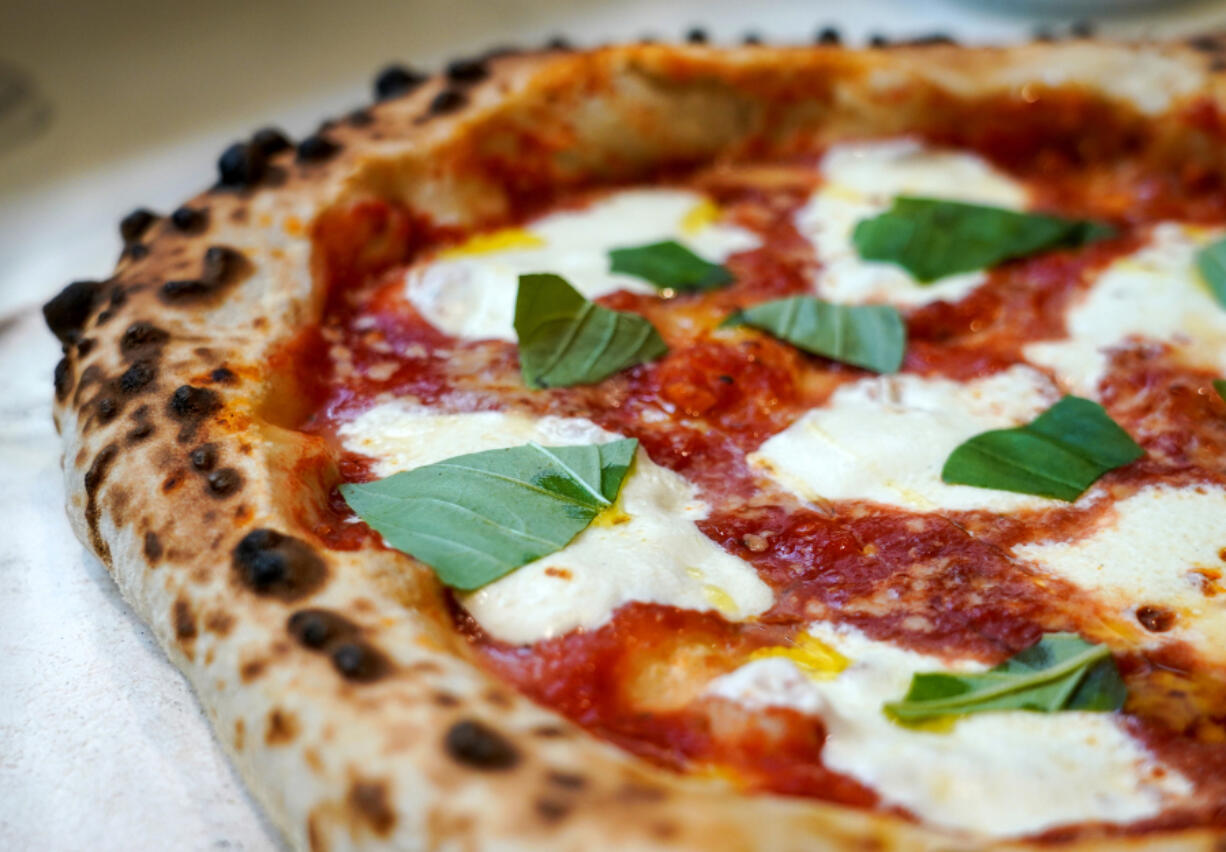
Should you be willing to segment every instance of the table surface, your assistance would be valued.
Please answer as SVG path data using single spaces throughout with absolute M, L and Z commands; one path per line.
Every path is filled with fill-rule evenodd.
M 0 511 L 9 529 L 0 547 L 0 849 L 218 849 L 275 851 L 283 845 L 218 748 L 193 694 L 119 596 L 103 567 L 78 544 L 64 519 L 58 440 L 50 425 L 50 373 L 59 351 L 32 308 L 73 278 L 105 276 L 120 247 L 114 223 L 139 204 L 167 210 L 210 180 L 213 158 L 226 142 L 269 122 L 301 134 L 320 119 L 366 100 L 371 73 L 398 56 L 428 69 L 455 53 L 563 34 L 582 44 L 649 34 L 667 38 L 702 23 L 715 41 L 733 41 L 750 31 L 781 42 L 805 40 L 821 26 L 836 23 L 853 42 L 873 32 L 899 37 L 941 30 L 968 41 L 1006 41 L 1028 37 L 1039 23 L 1067 29 L 1067 19 L 1038 19 L 999 10 L 1024 3 L 921 0 L 726 2 L 480 0 L 369 0 L 251 3 L 240 0 L 193 4 L 122 0 L 105 3 L 10 0 L 0 5 L 0 62 L 27 71 L 46 126 L 33 139 L 0 140 Z M 1187 34 L 1226 28 L 1226 3 L 1166 3 L 1099 21 L 1102 33 L 1123 36 Z

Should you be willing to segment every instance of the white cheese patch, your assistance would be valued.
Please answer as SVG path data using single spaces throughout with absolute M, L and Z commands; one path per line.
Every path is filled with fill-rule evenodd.
M 1014 711 L 965 716 L 944 732 L 910 729 L 894 724 L 882 713 L 882 704 L 905 696 L 913 673 L 951 669 L 981 670 L 984 666 L 971 662 L 958 665 L 871 640 L 855 631 L 811 624 L 809 632 L 851 660 L 849 667 L 833 679 L 810 679 L 789 659 L 778 657 L 755 660 L 711 682 L 706 692 L 754 708 L 778 706 L 821 717 L 828 733 L 821 756 L 826 767 L 850 776 L 876 791 L 885 803 L 902 806 L 932 824 L 999 837 L 1025 835 L 1056 826 L 1087 821 L 1128 822 L 1154 816 L 1173 800 L 1191 794 L 1193 785 L 1173 768 L 1162 766 L 1121 728 L 1113 714 L 1073 712 L 1046 714 Z
M 1226 310 L 1216 303 L 1195 267 L 1195 254 L 1222 235 L 1220 231 L 1173 223 L 1163 223 L 1154 228 L 1149 245 L 1135 254 L 1115 261 L 1101 273 L 1088 293 L 1065 314 L 1067 340 L 1035 342 L 1024 348 L 1025 357 L 1031 362 L 1051 369 L 1070 392 L 1093 397 L 1108 365 L 1108 350 L 1142 340 L 1155 340 L 1173 344 L 1182 359 L 1191 365 L 1226 370 Z
M 1136 608 L 1145 605 L 1165 607 L 1176 614 L 1175 629 L 1154 638 L 1186 640 L 1206 655 L 1226 659 L 1226 584 L 1220 582 L 1226 566 L 1219 554 L 1226 545 L 1226 488 L 1207 486 L 1175 488 L 1156 484 L 1114 504 L 1095 529 L 1077 540 L 1042 542 L 1014 547 L 1013 554 L 1094 593 L 1096 598 L 1107 602 L 1129 621 Z
M 599 518 L 562 550 L 524 566 L 477 591 L 459 596 L 460 602 L 493 637 L 510 643 L 532 643 L 580 628 L 593 629 L 606 622 L 618 607 L 633 601 L 657 603 L 695 610 L 716 610 L 735 620 L 763 613 L 773 604 L 773 593 L 749 564 L 725 552 L 695 526 L 710 510 L 685 478 L 654 464 L 641 448 L 610 519 Z M 395 401 L 372 408 L 338 430 L 347 449 L 376 458 L 373 472 L 381 477 L 462 454 L 515 446 L 531 441 L 554 446 L 605 442 L 618 438 L 587 420 L 495 412 L 442 414 Z
M 732 225 L 704 221 L 691 215 L 711 203 L 695 192 L 669 189 L 634 189 L 610 195 L 581 210 L 554 213 L 523 227 L 537 245 L 522 245 L 465 255 L 447 253 L 412 267 L 405 276 L 405 295 L 425 318 L 442 331 L 461 338 L 516 340 L 513 325 L 515 298 L 520 274 L 549 272 L 560 275 L 590 300 L 620 290 L 650 293 L 657 289 L 639 278 L 610 272 L 608 250 L 670 240 L 683 244 L 704 259 L 719 264 L 730 255 L 760 246 L 760 238 L 751 231 Z
M 861 260 L 851 240 L 856 223 L 886 211 L 897 195 L 918 195 L 1019 209 L 1025 208 L 1028 196 L 1023 186 L 990 166 L 983 159 L 967 153 L 929 149 L 914 140 L 842 144 L 831 148 L 822 160 L 821 169 L 825 182 L 796 214 L 797 229 L 813 243 L 821 267 L 814 286 L 819 297 L 838 303 L 887 303 L 905 307 L 941 300 L 958 300 L 983 282 L 986 273 L 977 271 L 949 276 L 926 285 L 918 284 L 905 270 L 895 264 Z
M 1027 423 L 1060 398 L 1054 384 L 1040 372 L 1025 366 L 1016 366 L 997 374 L 966 382 L 904 374 L 868 378 L 839 388 L 823 407 L 812 409 L 782 432 L 770 438 L 748 458 L 751 464 L 803 499 L 863 499 L 919 511 L 987 509 L 1002 512 L 1047 505 L 1053 501 L 1029 495 L 943 483 L 939 473 L 952 450 L 977 433 Z

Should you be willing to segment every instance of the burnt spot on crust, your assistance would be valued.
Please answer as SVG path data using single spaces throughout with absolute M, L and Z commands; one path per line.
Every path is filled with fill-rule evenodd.
M 317 133 L 306 137 L 298 145 L 296 149 L 296 160 L 300 163 L 315 163 L 324 161 L 335 155 L 341 149 L 338 144 L 325 136 Z
M 57 363 L 54 369 L 54 384 L 56 399 L 62 403 L 72 390 L 73 376 L 73 370 L 71 365 L 66 357 L 60 359 Z
M 203 623 L 206 629 L 220 636 L 227 636 L 232 629 L 234 624 L 234 618 L 228 613 L 222 610 L 212 610 L 204 616 Z
M 251 142 L 267 157 L 274 155 L 291 147 L 292 143 L 288 135 L 278 128 L 270 126 L 262 128 L 254 133 Z
M 301 610 L 293 614 L 287 622 L 288 631 L 301 645 L 314 650 L 323 650 L 331 644 L 357 635 L 359 629 L 346 618 L 330 610 L 314 608 Z
M 389 671 L 390 665 L 386 657 L 374 647 L 360 640 L 342 641 L 331 648 L 330 655 L 334 668 L 346 679 L 362 683 L 372 682 L 381 678 Z
M 208 492 L 212 497 L 225 498 L 231 496 L 242 488 L 243 478 L 235 468 L 226 467 L 209 473 L 206 479 Z
M 121 407 L 120 403 L 113 397 L 108 395 L 100 395 L 94 402 L 95 409 L 97 418 L 100 423 L 107 423 L 114 419 L 120 411 Z
M 376 75 L 373 86 L 375 99 L 381 101 L 407 94 L 424 84 L 428 78 L 426 74 L 402 65 L 394 64 L 386 67 Z
M 96 365 L 89 365 L 83 370 L 79 379 L 73 399 L 74 403 L 79 403 L 85 389 L 101 380 L 103 376 L 102 370 Z
M 126 244 L 122 250 L 120 257 L 128 260 L 135 261 L 143 259 L 149 255 L 150 251 L 149 247 L 145 244 L 139 242 Z
M 709 39 L 706 30 L 700 27 L 693 27 L 685 34 L 685 41 L 691 44 L 706 44 Z
M 348 113 L 345 118 L 345 122 L 352 127 L 366 127 L 373 123 L 374 119 L 373 113 L 369 109 L 359 108 Z
M 204 255 L 201 274 L 198 278 L 168 280 L 162 285 L 159 296 L 164 303 L 177 305 L 202 301 L 214 296 L 249 275 L 252 269 L 250 262 L 238 251 L 227 246 L 216 245 L 209 248 Z
M 83 357 L 87 356 L 93 349 L 95 345 L 95 340 L 92 338 L 83 338 L 76 342 L 75 346 L 78 356 Z
M 126 244 L 136 243 L 148 230 L 158 217 L 155 213 L 145 208 L 137 208 L 122 218 L 119 224 L 119 230 L 122 241 Z
M 98 492 L 118 454 L 118 446 L 112 442 L 102 449 L 94 459 L 84 477 L 84 486 L 86 494 L 85 521 L 89 530 L 91 544 L 96 554 L 105 562 L 109 563 L 110 551 L 98 528 L 99 515 Z
M 459 698 L 455 695 L 449 692 L 443 691 L 438 691 L 432 694 L 431 699 L 433 703 L 440 707 L 456 707 L 461 703 Z
M 125 436 L 129 444 L 137 443 L 151 436 L 156 429 L 150 418 L 150 406 L 142 405 L 129 416 L 134 425 Z
M 446 88 L 437 93 L 430 103 L 427 115 L 432 116 L 444 115 L 457 111 L 467 104 L 468 99 L 464 92 L 454 88 Z
M 559 35 L 554 35 L 549 38 L 544 45 L 547 50 L 566 52 L 574 49 L 572 43 L 565 36 Z
M 143 541 L 142 552 L 146 560 L 152 568 L 156 566 L 162 558 L 164 552 L 162 543 L 156 533 L 150 531 L 145 533 Z
M 267 714 L 264 742 L 270 746 L 284 745 L 293 741 L 297 736 L 300 727 L 297 717 L 288 711 L 274 708 Z
M 569 790 L 578 790 L 584 788 L 587 783 L 587 779 L 583 776 L 577 773 L 555 770 L 551 770 L 546 775 L 546 781 L 552 785 Z
M 445 73 L 448 79 L 453 82 L 464 84 L 473 84 L 485 79 L 490 74 L 485 60 L 477 58 L 460 58 L 448 63 Z
M 69 284 L 58 294 L 42 307 L 45 322 L 52 333 L 63 343 L 73 342 L 79 335 L 95 306 L 102 286 L 100 282 L 92 281 L 76 281 Z
M 120 340 L 120 351 L 125 357 L 130 359 L 147 350 L 161 348 L 169 339 L 169 333 L 144 320 L 134 322 L 126 329 Z
M 543 739 L 556 739 L 565 738 L 569 733 L 567 729 L 557 725 L 547 724 L 534 727 L 531 732 L 533 736 Z
M 267 665 L 267 660 L 263 659 L 254 659 L 243 663 L 240 667 L 240 678 L 244 683 L 248 683 L 262 675 Z
M 504 771 L 512 768 L 521 760 L 518 751 L 504 736 L 482 722 L 469 719 L 455 723 L 446 732 L 443 743 L 446 753 L 459 763 L 483 771 Z
M 267 171 L 267 154 L 254 140 L 246 142 L 235 142 L 225 149 L 218 159 L 217 164 L 219 176 L 218 187 L 240 189 L 251 188 L 258 184 Z
M 170 222 L 175 229 L 186 234 L 197 234 L 203 232 L 208 226 L 208 208 L 195 208 L 185 205 L 177 208 L 170 215 Z
M 260 595 L 274 597 L 290 603 L 316 591 L 326 581 L 327 569 L 321 557 L 304 541 L 267 528 L 252 530 L 234 548 L 232 562 L 233 568 L 239 583 Z
M 157 370 L 154 364 L 148 358 L 133 362 L 120 376 L 118 380 L 118 390 L 125 395 L 134 395 L 146 389 L 156 378 Z
M 187 601 L 182 598 L 178 598 L 173 605 L 172 618 L 176 637 L 180 643 L 189 643 L 197 637 L 197 629 L 194 615 Z
M 222 406 L 221 398 L 214 390 L 183 384 L 172 393 L 167 406 L 169 416 L 181 424 L 179 438 L 181 442 L 189 439 L 194 434 L 200 423 L 220 410 Z
M 237 383 L 237 375 L 231 370 L 223 366 L 215 369 L 210 373 L 210 381 L 220 384 L 229 385 Z
M 555 823 L 564 818 L 571 809 L 569 804 L 554 798 L 543 797 L 535 800 L 534 807 L 538 815 L 547 823 Z
M 386 782 L 381 781 L 359 780 L 351 784 L 347 798 L 347 802 L 356 820 L 367 827 L 378 836 L 388 835 L 395 828 L 397 817 L 391 805 Z
M 207 472 L 213 470 L 216 464 L 218 457 L 218 448 L 216 443 L 208 443 L 200 446 L 193 450 L 189 456 L 189 461 L 194 469 L 201 472 Z

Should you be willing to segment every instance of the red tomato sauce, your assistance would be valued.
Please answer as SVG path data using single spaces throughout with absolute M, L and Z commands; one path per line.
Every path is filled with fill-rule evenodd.
M 1112 641 L 1111 618 L 1090 596 L 1007 556 L 1007 548 L 1027 541 L 1077 535 L 1106 511 L 1107 502 L 1001 515 L 984 512 L 918 513 L 856 501 L 809 506 L 752 472 L 744 457 L 846 384 L 870 374 L 810 355 L 755 331 L 716 328 L 734 310 L 765 300 L 808 292 L 821 261 L 791 223 L 817 178 L 790 163 L 791 179 L 758 183 L 727 169 L 695 174 L 687 181 L 719 201 L 726 218 L 759 232 L 763 246 L 728 259 L 736 283 L 716 292 L 670 298 L 619 291 L 598 301 L 651 319 L 670 346 L 666 356 L 590 386 L 529 392 L 521 383 L 515 345 L 499 341 L 461 342 L 432 327 L 403 296 L 404 264 L 464 234 L 439 229 L 388 205 L 368 201 L 332 213 L 316 227 L 318 261 L 333 286 L 323 324 L 299 337 L 278 368 L 295 371 L 306 407 L 296 426 L 334 447 L 337 481 L 370 480 L 369 460 L 342 451 L 335 429 L 382 398 L 405 397 L 449 411 L 510 410 L 588 418 L 610 431 L 637 438 L 654 461 L 689 478 L 712 508 L 699 529 L 725 550 L 751 564 L 776 594 L 773 608 L 756 620 L 734 624 L 717 615 L 646 604 L 627 604 L 602 626 L 521 647 L 495 641 L 456 606 L 456 621 L 487 668 L 536 700 L 635 754 L 676 770 L 720 772 L 745 789 L 811 797 L 862 807 L 885 808 L 872 790 L 823 766 L 821 720 L 784 709 L 754 711 L 700 694 L 703 683 L 742 664 L 756 648 L 788 643 L 814 619 L 848 624 L 875 638 L 934 655 L 999 662 L 1053 630 L 1075 630 L 1097 641 Z M 1145 244 L 1148 223 L 1164 217 L 1226 221 L 1226 196 L 1204 175 L 1150 175 L 1137 164 L 1089 169 L 1095 155 L 1075 144 L 1086 121 L 1115 120 L 1076 100 L 1047 105 L 1042 122 L 1026 103 L 995 104 L 993 118 L 930 134 L 931 141 L 968 146 L 1025 179 L 1042 208 L 1061 214 L 1104 216 L 1118 227 L 1118 236 L 1079 250 L 1057 251 L 998 266 L 983 285 L 959 302 L 939 301 L 904 311 L 909 337 L 903 371 L 966 381 L 1016 365 L 1025 343 L 1064 335 L 1064 312 L 1110 263 Z M 1100 392 L 1109 413 L 1146 448 L 1146 459 L 1102 478 L 1116 497 L 1155 482 L 1226 484 L 1226 406 L 1211 388 L 1212 374 L 1181 366 L 1158 346 L 1116 354 Z M 1185 653 L 1177 668 L 1158 651 L 1119 658 L 1130 687 L 1129 724 L 1136 737 L 1226 804 L 1226 700 L 1226 676 Z M 341 549 L 381 545 L 334 492 L 313 526 L 325 544 Z M 1128 829 L 1132 831 L 1226 822 L 1226 808 L 1172 811 Z M 1079 836 L 1092 828 L 1073 826 L 1043 835 L 1053 842 Z M 1120 126 L 1117 145 L 1127 150 L 1139 128 Z

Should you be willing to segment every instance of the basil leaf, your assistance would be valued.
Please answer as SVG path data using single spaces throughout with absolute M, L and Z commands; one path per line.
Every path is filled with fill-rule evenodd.
M 807 295 L 780 299 L 755 305 L 729 317 L 722 325 L 745 324 L 765 331 L 807 352 L 881 373 L 895 373 L 901 364 L 906 340 L 906 329 L 897 309 L 887 306 L 847 306 L 827 303 Z
M 1226 308 L 1226 237 L 1213 243 L 1201 249 L 1196 256 L 1196 266 L 1219 304 Z
M 644 279 L 658 288 L 674 290 L 680 292 L 698 292 L 716 289 L 732 282 L 733 276 L 726 267 L 706 261 L 681 244 L 670 240 L 642 246 L 609 250 L 610 271 Z
M 1073 501 L 1104 473 L 1143 457 L 1144 451 L 1097 403 L 1075 396 L 1066 396 L 1030 423 L 1016 428 L 984 432 L 969 439 L 954 450 L 945 463 L 941 475 L 944 482 L 1044 496 Z
M 899 196 L 888 211 L 858 223 L 853 232 L 853 242 L 862 259 L 892 262 L 902 266 L 920 283 L 928 283 L 948 275 L 991 267 L 1003 261 L 1027 256 L 1058 247 L 1076 247 L 1114 235 L 1114 229 L 1104 224 L 1015 211 L 989 206 L 937 199 Z
M 667 352 L 667 346 L 649 321 L 639 315 L 607 309 L 587 300 L 561 277 L 553 274 L 527 274 L 519 277 L 514 323 L 519 342 L 519 354 L 524 381 L 529 387 L 543 388 L 595 383 L 627 367 L 654 360 Z
M 340 493 L 358 516 L 381 535 L 389 545 L 430 565 L 444 584 L 464 591 L 478 588 L 523 565 L 561 549 L 614 502 L 632 462 L 638 441 L 631 438 L 590 446 L 545 447 L 535 444 L 463 455 L 393 475 L 375 482 L 342 484 Z
M 1226 380 L 1220 379 L 1212 380 L 1212 386 L 1225 403 L 1226 401 Z
M 979 712 L 1017 710 L 1049 713 L 1063 711 L 1112 712 L 1123 706 L 1127 693 L 1108 646 L 1089 643 L 1072 633 L 1053 633 L 1045 636 L 1037 643 L 987 672 L 971 674 L 943 673 L 922 673 L 914 675 L 908 692 L 902 700 L 884 705 L 885 713 L 902 723 L 913 723 L 940 717 L 966 715 Z

